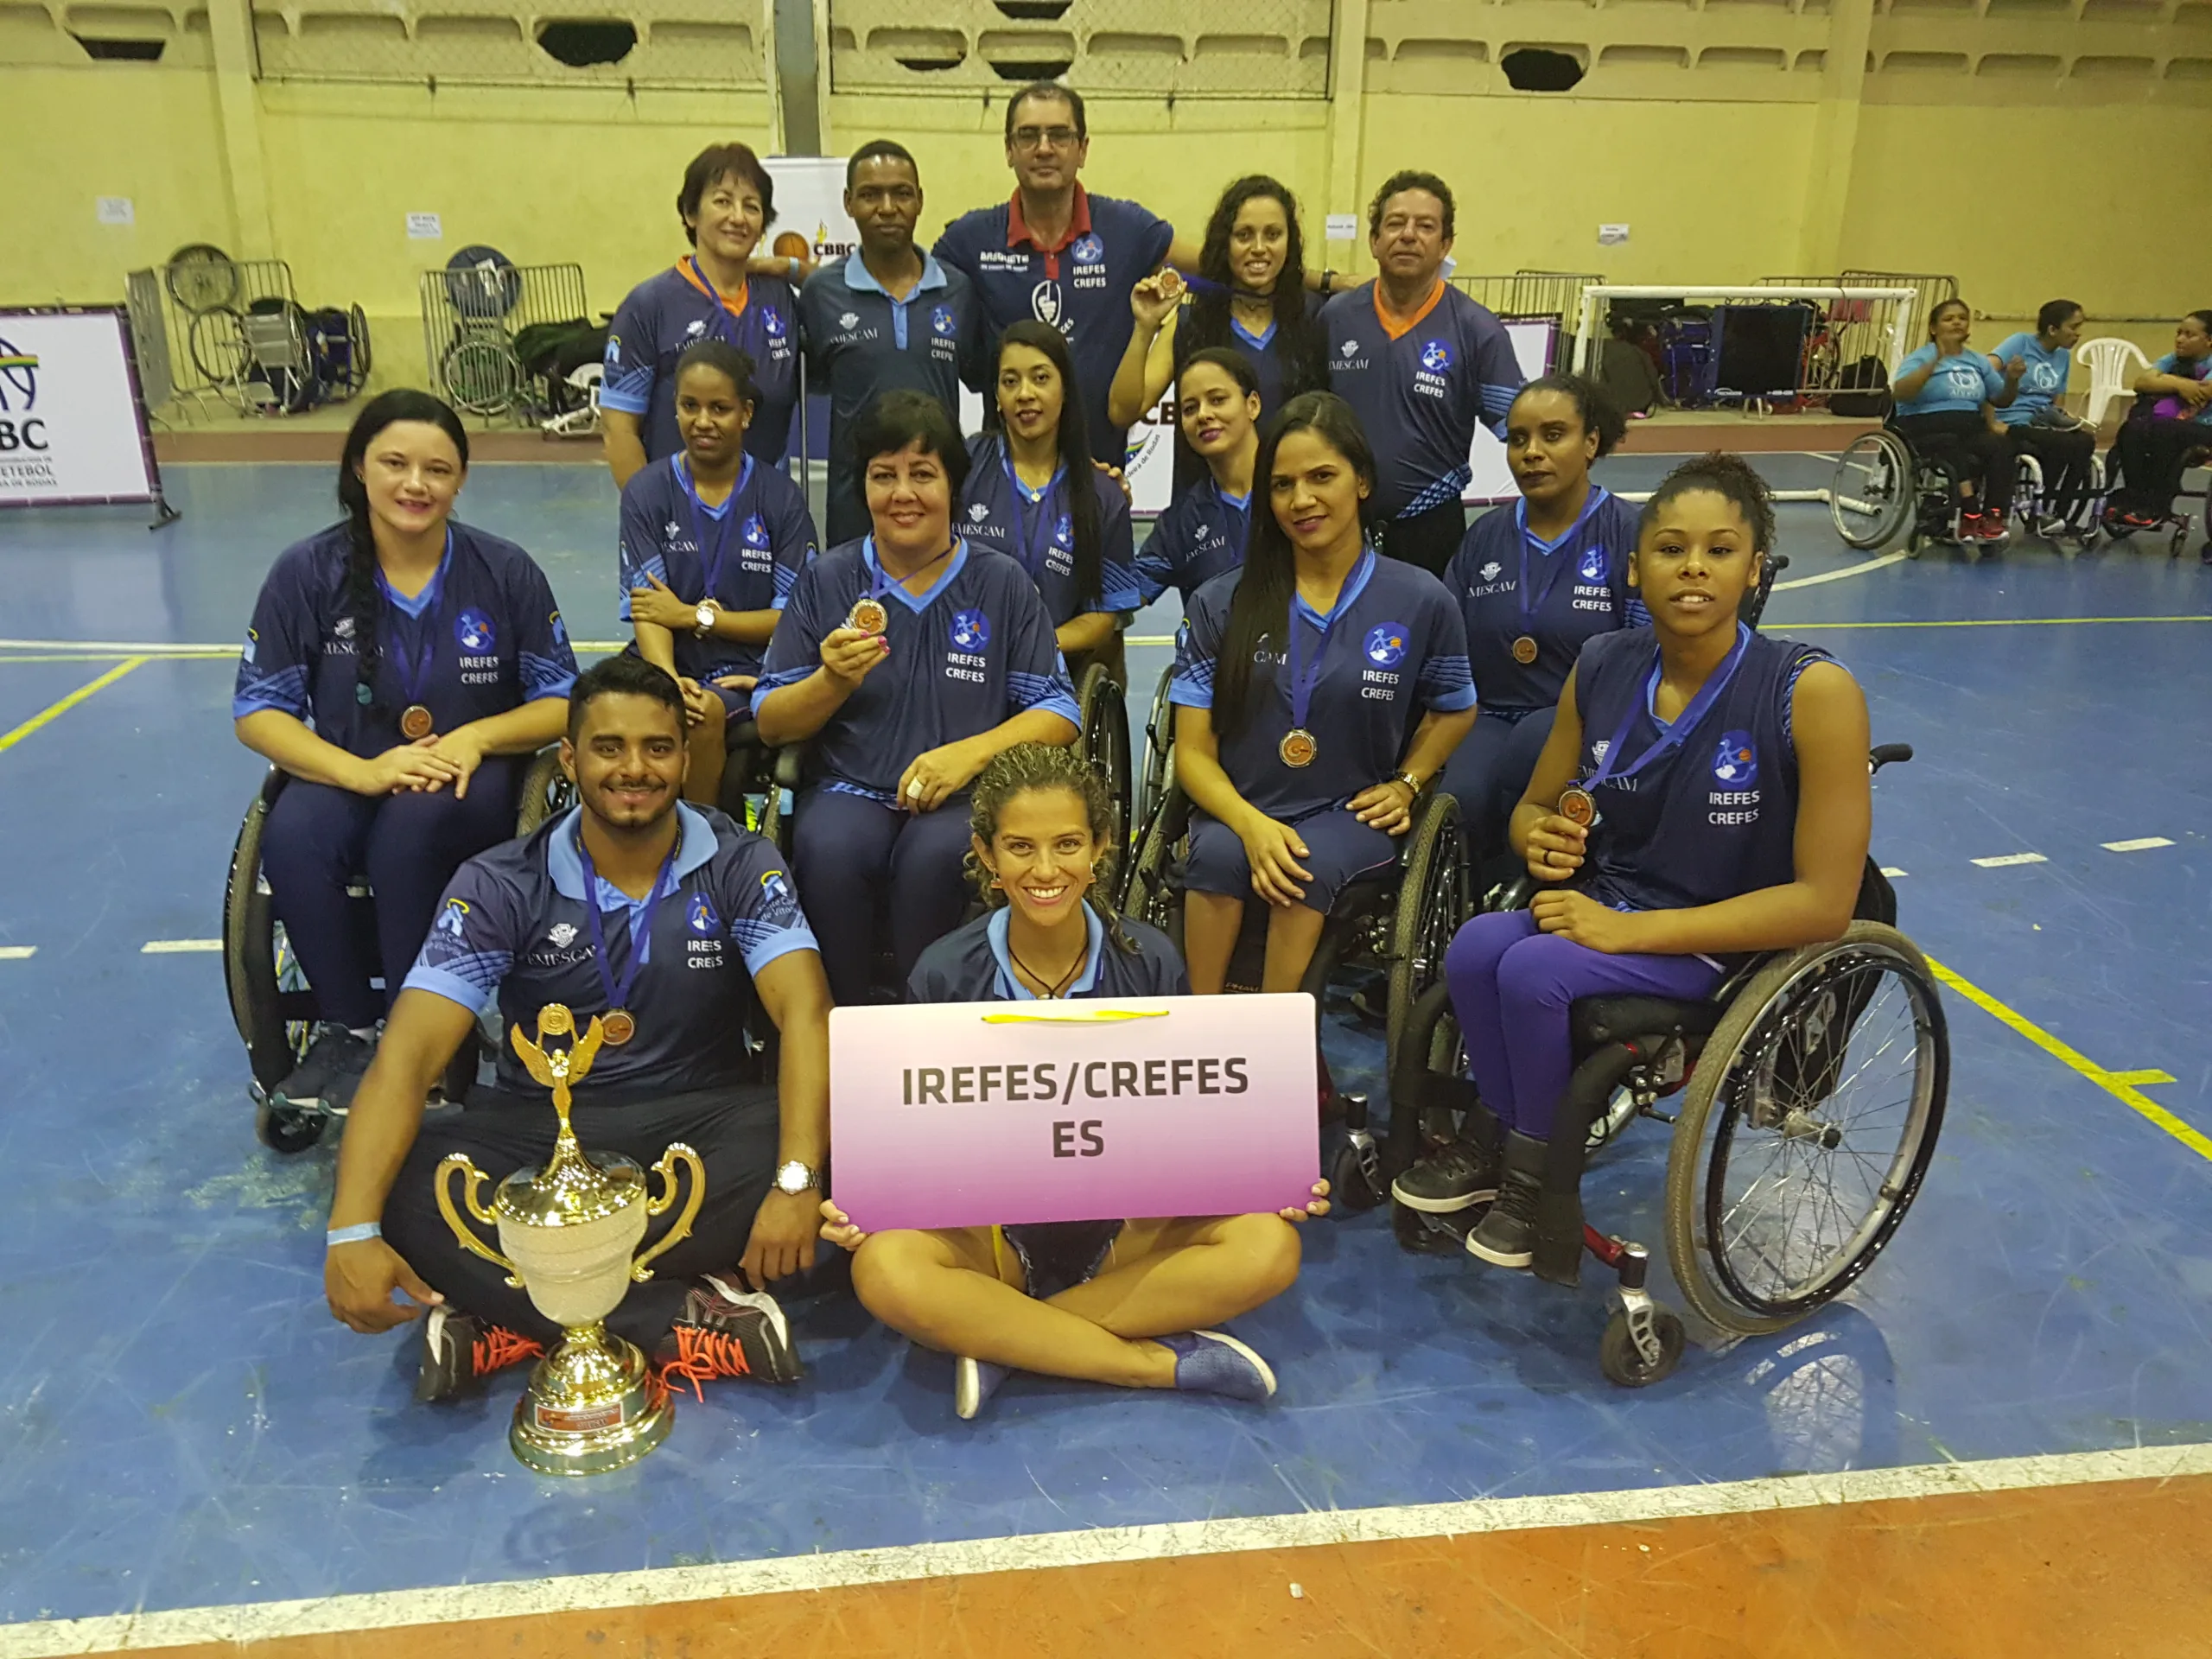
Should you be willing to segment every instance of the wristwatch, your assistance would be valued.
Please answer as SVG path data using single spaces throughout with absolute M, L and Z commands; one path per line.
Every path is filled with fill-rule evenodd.
M 718 602 L 710 598 L 701 601 L 696 610 L 695 636 L 702 639 L 711 635 L 721 610 Z
M 1408 770 L 1402 769 L 1393 774 L 1392 781 L 1404 783 L 1417 798 L 1424 786 L 1423 780 Z
M 795 1196 L 808 1191 L 819 1189 L 821 1181 L 818 1171 L 798 1160 L 790 1160 L 780 1165 L 777 1172 L 774 1184 L 778 1190 L 788 1195 Z

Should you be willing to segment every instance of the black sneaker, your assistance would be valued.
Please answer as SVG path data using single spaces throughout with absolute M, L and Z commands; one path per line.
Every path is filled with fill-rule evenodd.
M 690 1383 L 696 1395 L 699 1382 L 720 1377 L 740 1377 L 780 1384 L 795 1383 L 804 1375 L 783 1312 L 768 1293 L 744 1289 L 734 1274 L 728 1278 L 707 1274 L 690 1286 L 682 1313 L 653 1355 L 664 1384 Z
M 373 1046 L 343 1026 L 330 1021 L 317 1024 L 309 1047 L 298 1065 L 270 1093 L 271 1103 L 300 1109 L 334 1113 L 345 1111 L 373 1054 Z
M 415 1389 L 415 1399 L 424 1403 L 461 1398 L 481 1393 L 486 1376 L 515 1364 L 543 1357 L 543 1345 L 505 1327 L 486 1325 L 474 1315 L 441 1305 L 432 1308 L 424 1319 L 424 1351 Z
M 1392 1182 L 1391 1194 L 1408 1208 L 1430 1214 L 1449 1214 L 1497 1198 L 1500 1163 L 1495 1152 L 1461 1138 L 1450 1142 L 1414 1164 Z
M 1514 1268 L 1529 1268 L 1532 1260 L 1544 1162 L 1548 1154 L 1548 1143 L 1515 1133 L 1508 1136 L 1497 1198 L 1482 1221 L 1467 1237 L 1465 1248 L 1470 1254 L 1493 1265 Z

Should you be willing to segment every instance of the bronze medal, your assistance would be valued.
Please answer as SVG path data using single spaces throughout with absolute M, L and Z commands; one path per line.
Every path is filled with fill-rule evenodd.
M 1534 663 L 1537 658 L 1539 650 L 1536 640 L 1526 634 L 1515 638 L 1510 647 L 1511 655 L 1516 662 L 1524 666 Z
M 887 627 L 887 612 L 880 600 L 868 596 L 863 596 L 855 601 L 846 620 L 846 626 L 873 636 L 882 634 Z
M 636 1027 L 634 1018 L 626 1010 L 616 1008 L 603 1015 L 601 1020 L 601 1033 L 607 1043 L 616 1046 L 626 1045 L 634 1037 Z
M 1318 753 L 1318 742 L 1312 733 L 1302 728 L 1294 728 L 1285 733 L 1278 745 L 1279 757 L 1285 765 L 1294 769 L 1301 769 L 1312 765 Z
M 1599 816 L 1593 794 L 1579 785 L 1571 785 L 1562 792 L 1556 805 L 1559 816 L 1585 829 L 1593 827 Z
M 401 714 L 399 724 L 403 735 L 410 741 L 418 741 L 430 735 L 434 729 L 434 719 L 428 709 L 422 704 L 410 704 Z

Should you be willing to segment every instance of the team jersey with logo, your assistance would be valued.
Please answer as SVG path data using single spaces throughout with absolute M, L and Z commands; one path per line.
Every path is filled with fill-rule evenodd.
M 787 952 L 817 950 L 784 861 L 773 844 L 713 810 L 679 804 L 679 840 L 647 935 L 645 906 L 600 876 L 595 895 L 613 980 L 619 987 L 633 961 L 639 964 L 624 1003 L 637 1026 L 628 1044 L 603 1044 L 576 1098 L 588 1104 L 597 1096 L 650 1096 L 730 1086 L 747 1077 L 746 1016 L 752 1000 L 752 977 Z M 404 988 L 431 992 L 479 1014 L 496 1003 L 506 1025 L 534 1033 L 539 1009 L 556 1001 L 572 1009 L 581 1027 L 609 1009 L 588 913 L 579 842 L 582 808 L 575 808 L 532 834 L 469 859 L 454 875 Z M 498 1063 L 500 1090 L 550 1100 L 510 1046 L 502 1045 Z
M 2018 356 L 2024 361 L 2026 367 L 2011 404 L 1994 411 L 1999 422 L 2007 425 L 2028 424 L 2037 413 L 2067 394 L 2072 353 L 2065 347 L 2044 347 L 2034 333 L 2023 331 L 2008 337 L 1995 347 L 1990 356 L 2001 366 Z
M 925 255 L 922 276 L 905 300 L 895 299 L 876 281 L 856 251 L 843 262 L 824 264 L 809 278 L 799 296 L 800 327 L 813 389 L 830 395 L 829 473 L 832 541 L 865 534 L 868 525 L 858 487 L 861 461 L 850 450 L 851 425 L 874 398 L 892 390 L 914 390 L 933 396 L 957 422 L 961 383 L 978 374 L 972 357 L 980 346 L 975 296 L 966 276 Z
M 652 575 L 692 605 L 711 595 L 728 611 L 781 610 L 799 573 L 817 554 L 816 531 L 799 488 L 782 470 L 747 455 L 737 486 L 720 505 L 709 508 L 696 497 L 686 458 L 682 453 L 652 463 L 632 478 L 622 492 L 618 566 L 619 618 L 631 622 L 630 594 Z M 701 639 L 689 629 L 672 630 L 677 672 L 700 682 L 726 675 L 757 675 L 765 647 L 721 639 Z
M 1038 1000 L 1015 974 L 1008 947 L 1009 907 L 1001 905 L 935 942 L 924 951 L 909 978 L 908 1001 L 920 1003 Z M 1123 935 L 1137 948 L 1130 953 L 1110 941 L 1098 913 L 1086 904 L 1084 913 L 1089 941 L 1085 963 L 1064 994 L 1067 997 L 1162 997 L 1190 995 L 1185 966 L 1172 942 L 1160 931 L 1132 918 L 1122 920 Z
M 1127 465 L 1127 431 L 1108 422 L 1108 393 L 1130 334 L 1129 291 L 1165 262 L 1173 240 L 1173 227 L 1136 203 L 1090 194 L 1077 186 L 1075 208 L 1065 240 L 1052 248 L 1038 247 L 1020 214 L 1019 198 L 964 214 L 948 226 L 931 251 L 938 260 L 964 273 L 975 288 L 984 325 L 982 362 L 994 367 L 999 334 L 1013 322 L 1032 318 L 1059 327 L 1070 344 L 1093 455 L 1116 468 Z
M 1462 610 L 1474 681 L 1484 715 L 1510 717 L 1554 706 L 1584 642 L 1595 634 L 1647 624 L 1649 617 L 1626 581 L 1629 558 L 1637 543 L 1637 510 L 1593 484 L 1580 516 L 1563 535 L 1547 543 L 1527 530 L 1525 501 L 1490 510 L 1471 524 L 1445 575 L 1446 586 Z M 1512 655 L 1513 642 L 1526 634 L 1538 645 L 1535 661 L 1523 666 Z M 1525 557 L 1532 614 L 1523 615 L 1521 581 Z
M 409 599 L 384 588 L 381 596 L 380 652 L 371 703 L 359 702 L 357 622 L 346 606 L 348 528 L 337 524 L 288 549 L 273 565 L 257 599 L 234 686 L 233 718 L 272 709 L 308 722 L 323 739 L 359 757 L 373 756 L 404 742 L 398 724 L 404 708 L 417 702 L 429 709 L 441 734 L 543 697 L 565 697 L 578 672 L 568 634 L 543 571 L 519 545 L 450 520 L 446 552 L 437 573 L 419 595 Z
M 1220 763 L 1245 801 L 1279 819 L 1292 820 L 1338 804 L 1394 774 L 1422 713 L 1462 711 L 1476 704 L 1460 613 L 1440 582 L 1422 569 L 1399 561 L 1380 558 L 1367 548 L 1325 619 L 1295 595 L 1289 609 L 1299 665 L 1312 672 L 1317 647 L 1323 647 L 1304 725 L 1318 742 L 1313 764 L 1295 769 L 1282 761 L 1277 746 L 1293 723 L 1291 654 L 1274 633 L 1263 638 L 1255 655 L 1249 718 L 1243 733 L 1219 740 Z M 1217 577 L 1198 591 L 1179 637 L 1170 699 L 1179 705 L 1212 709 L 1217 661 L 1241 571 Z
M 640 417 L 645 456 L 654 461 L 678 452 L 683 447 L 675 414 L 676 367 L 683 352 L 702 339 L 717 335 L 751 357 L 760 396 L 746 439 L 747 452 L 772 465 L 784 459 L 798 392 L 798 300 L 781 277 L 749 275 L 745 300 L 734 308 L 711 289 L 689 254 L 674 267 L 648 278 L 630 291 L 613 320 L 607 340 L 600 397 L 601 406 Z
M 2201 423 L 2212 424 L 2212 402 L 2192 412 L 2176 394 L 2151 394 L 2148 398 L 2153 416 L 2169 418 L 2190 419 Z M 2154 372 L 2202 382 L 2212 371 L 2212 358 L 2183 360 L 2177 353 L 2168 353 L 2152 365 Z
M 1471 476 L 1470 454 L 1476 427 L 1484 424 L 1503 440 L 1506 416 L 1523 379 L 1510 338 L 1494 314 L 1446 282 L 1426 314 L 1394 339 L 1377 308 L 1373 281 L 1329 299 L 1319 317 L 1328 344 L 1331 388 L 1347 400 L 1359 417 L 1379 465 L 1374 508 L 1385 518 L 1408 517 L 1459 499 Z
M 1753 633 L 1732 681 L 1673 749 L 1630 778 L 1609 779 L 1593 791 L 1601 818 L 1591 833 L 1589 861 L 1577 885 L 1603 903 L 1624 910 L 1688 908 L 1794 880 L 1798 781 L 1790 700 L 1805 666 L 1833 658 L 1815 646 Z M 1668 733 L 1652 711 L 1659 650 L 1653 629 L 1642 627 L 1594 636 L 1582 648 L 1574 673 L 1583 739 L 1578 776 L 1591 778 L 1626 719 L 1624 743 L 1630 763 Z
M 1064 463 L 1041 493 L 1030 490 L 1014 473 L 1002 435 L 989 433 L 969 440 L 971 464 L 957 531 L 972 544 L 1014 557 L 1036 583 L 1055 628 L 1084 613 L 1133 612 L 1141 607 L 1128 501 L 1117 482 L 1082 457 L 1077 463 L 1097 501 L 1101 538 L 1100 593 L 1088 596 L 1078 593 L 1074 573 L 1073 530 L 1066 503 L 1066 467 Z
M 1934 372 L 1914 398 L 1897 400 L 1896 413 L 1906 416 L 1954 411 L 1971 412 L 2005 393 L 2005 379 L 1985 356 L 1970 349 L 1939 359 L 1937 346 L 1931 340 L 1902 360 L 1894 379 L 1901 379 L 1931 364 L 1936 364 Z
M 810 742 L 807 782 L 895 805 L 897 783 L 916 755 L 991 729 L 1022 711 L 1046 709 L 1079 727 L 1080 715 L 1038 590 L 1015 561 L 959 541 L 938 582 L 918 598 L 894 581 L 879 595 L 887 614 L 888 657 L 872 670 Z M 782 689 L 804 681 L 819 667 L 821 641 L 843 626 L 855 601 L 870 592 L 880 575 L 871 538 L 831 549 L 801 573 L 768 649 L 753 702 L 757 714 Z
M 1263 429 L 1290 397 L 1302 391 L 1326 389 L 1325 372 L 1318 385 L 1294 381 L 1302 372 L 1287 350 L 1281 326 L 1272 319 L 1262 331 L 1254 334 L 1232 315 L 1229 320 L 1226 338 L 1212 342 L 1234 349 L 1245 358 L 1255 372 L 1261 404 L 1259 423 Z M 1174 397 L 1183 367 L 1198 346 L 1192 302 L 1186 301 L 1179 317 L 1173 353 L 1176 380 L 1169 386 L 1167 396 Z M 1184 442 L 1179 426 L 1176 431 L 1174 488 L 1178 495 L 1209 476 L 1202 458 Z M 1322 297 L 1300 291 L 1309 314 L 1318 313 Z
M 1176 588 L 1180 604 L 1186 611 L 1197 590 L 1216 576 L 1242 567 L 1249 524 L 1249 495 L 1239 499 L 1223 493 L 1209 474 L 1177 497 L 1157 519 L 1135 561 L 1141 601 L 1147 606 L 1170 587 Z

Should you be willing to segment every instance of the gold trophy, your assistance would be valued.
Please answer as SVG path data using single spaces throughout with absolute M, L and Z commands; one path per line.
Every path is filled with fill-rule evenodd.
M 506 1271 L 510 1286 L 525 1288 L 537 1308 L 565 1331 L 561 1345 L 536 1365 L 514 1415 L 509 1442 L 518 1460 L 540 1474 L 581 1475 L 619 1469 L 642 1458 L 665 1438 L 672 1424 L 672 1405 L 638 1347 L 605 1330 L 604 1319 L 620 1303 L 629 1283 L 650 1280 L 652 1260 L 688 1236 L 703 1198 L 703 1166 L 695 1149 L 672 1142 L 652 1168 L 662 1179 L 659 1195 L 650 1195 L 645 1171 L 627 1156 L 583 1153 L 570 1126 L 571 1090 L 588 1073 L 604 1038 L 599 1017 L 579 1036 L 571 1009 L 556 1002 L 540 1009 L 535 1041 L 517 1025 L 510 1029 L 512 1045 L 535 1080 L 550 1088 L 560 1125 L 556 1148 L 544 1167 L 518 1170 L 500 1182 L 488 1209 L 480 1197 L 487 1176 L 459 1152 L 442 1160 L 435 1178 L 439 1209 L 462 1247 Z M 632 1259 L 650 1219 L 669 1211 L 676 1198 L 677 1163 L 690 1170 L 689 1201 L 662 1240 Z M 454 1210 L 448 1176 L 457 1170 L 467 1175 L 462 1198 L 471 1216 L 497 1231 L 499 1252 L 484 1244 Z M 574 1039 L 567 1048 L 544 1049 L 544 1039 L 566 1035 Z

